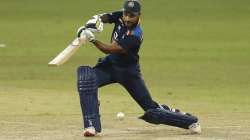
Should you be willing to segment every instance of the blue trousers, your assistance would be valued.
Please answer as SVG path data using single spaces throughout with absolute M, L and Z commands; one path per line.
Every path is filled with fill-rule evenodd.
M 127 67 L 118 66 L 110 64 L 111 63 L 100 62 L 93 68 L 96 74 L 98 87 L 100 87 L 111 84 L 112 83 L 118 83 L 124 87 L 132 97 L 140 106 L 144 111 L 158 107 L 158 104 L 154 101 L 153 101 L 149 92 L 145 84 L 140 71 L 140 67 L 139 64 L 134 64 Z
M 78 89 L 80 97 L 80 100 L 83 117 L 84 124 L 84 128 L 95 127 L 97 132 L 101 132 L 101 125 L 99 112 L 97 92 L 97 88 L 110 84 L 114 83 L 118 83 L 122 85 L 146 113 L 140 118 L 148 122 L 156 124 L 165 124 L 183 128 L 188 129 L 191 124 L 197 122 L 198 118 L 194 116 L 186 114 L 179 113 L 179 111 L 175 112 L 171 111 L 168 107 L 164 108 L 164 106 L 160 106 L 154 101 L 153 101 L 141 75 L 140 70 L 139 64 L 130 65 L 126 67 L 120 66 L 115 65 L 110 63 L 105 63 L 105 61 L 99 63 L 93 68 L 88 67 L 84 66 L 80 66 L 78 69 Z

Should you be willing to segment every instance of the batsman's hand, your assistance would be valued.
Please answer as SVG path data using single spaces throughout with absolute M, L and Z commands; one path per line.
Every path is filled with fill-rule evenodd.
M 103 25 L 104 25 L 101 19 L 101 15 L 96 15 L 94 16 L 89 20 L 86 22 L 85 27 L 91 31 L 93 32 L 91 33 L 99 33 L 103 31 Z
M 92 33 L 93 32 L 88 29 L 87 29 L 83 31 L 82 36 L 84 36 L 88 41 L 93 43 L 94 42 L 96 41 L 95 35 Z

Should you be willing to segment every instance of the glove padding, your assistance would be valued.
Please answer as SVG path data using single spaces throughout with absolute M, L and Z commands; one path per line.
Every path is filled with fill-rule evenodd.
M 88 20 L 85 25 L 85 27 L 94 33 L 99 33 L 103 31 L 103 23 L 101 19 L 101 15 L 96 15 L 91 18 L 93 19 Z
M 78 28 L 77 32 L 77 36 L 78 38 L 82 38 L 84 34 L 82 33 L 85 31 L 86 27 L 84 26 L 80 26 L 82 27 Z
M 95 42 L 96 40 L 95 35 L 92 33 L 93 32 L 88 29 L 86 29 L 82 31 L 80 35 L 80 38 L 86 38 L 86 40 L 88 40 L 90 42 Z
M 77 33 L 77 37 L 81 37 L 82 32 L 86 29 L 90 30 L 92 33 L 99 33 L 103 31 L 103 25 L 104 25 L 100 17 L 102 16 L 100 15 L 96 15 L 94 16 L 89 20 L 86 22 L 85 26 L 80 26 L 82 27 L 78 28 Z

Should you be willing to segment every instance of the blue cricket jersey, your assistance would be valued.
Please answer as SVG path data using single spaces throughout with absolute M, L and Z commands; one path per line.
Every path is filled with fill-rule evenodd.
M 110 54 L 104 58 L 109 61 L 113 64 L 119 66 L 127 66 L 131 65 L 136 64 L 139 62 L 139 55 L 138 53 L 143 40 L 143 33 L 139 23 L 137 25 L 130 29 L 124 25 L 124 23 L 122 19 L 123 13 L 122 11 L 116 11 L 118 12 L 114 12 L 107 14 L 108 18 L 108 22 L 111 23 L 115 24 L 112 34 L 111 41 L 116 41 L 121 47 L 127 51 L 127 53 L 125 54 Z

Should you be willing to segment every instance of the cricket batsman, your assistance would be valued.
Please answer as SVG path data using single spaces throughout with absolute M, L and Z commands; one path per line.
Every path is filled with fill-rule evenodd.
M 140 21 L 141 9 L 141 5 L 139 1 L 135 0 L 125 0 L 122 10 L 93 16 L 83 27 L 80 27 L 77 34 L 79 38 L 84 37 L 103 53 L 108 54 L 103 58 L 93 67 L 83 66 L 78 67 L 77 72 L 77 85 L 79 94 L 84 126 L 83 135 L 87 137 L 90 136 L 94 136 L 101 132 L 102 129 L 100 119 L 98 95 L 98 88 L 114 83 L 118 83 L 125 88 L 130 95 L 145 112 L 142 116 L 138 117 L 147 122 L 155 124 L 163 124 L 186 129 L 193 133 L 201 133 L 201 128 L 198 122 L 198 118 L 188 113 L 185 113 L 177 109 L 173 109 L 166 105 L 162 105 L 154 101 L 151 96 L 147 87 L 144 82 L 140 69 L 139 60 L 139 55 L 138 53 L 141 47 L 143 40 L 143 32 Z M 105 43 L 97 39 L 94 34 L 96 32 L 101 32 L 103 28 L 103 24 L 107 24 L 105 23 L 113 24 L 114 28 L 111 37 L 111 43 Z

